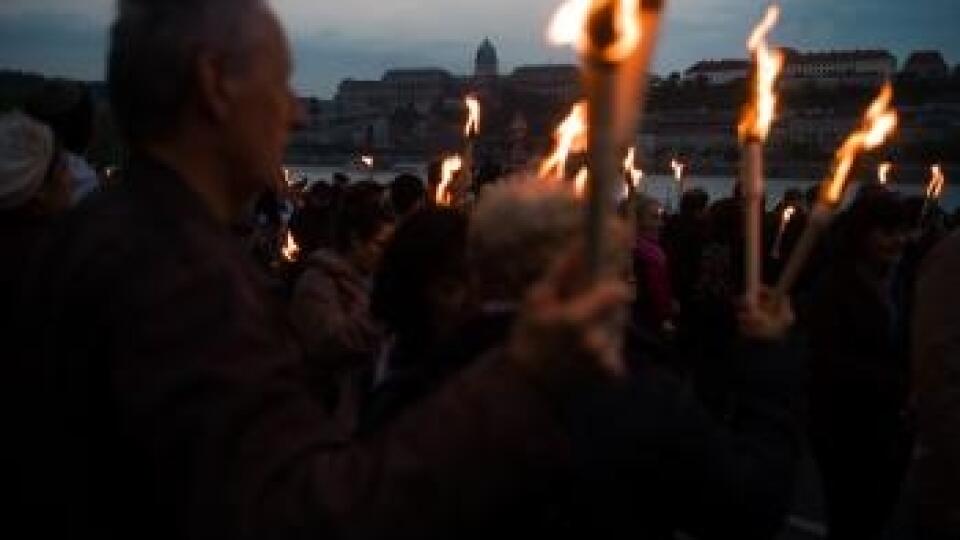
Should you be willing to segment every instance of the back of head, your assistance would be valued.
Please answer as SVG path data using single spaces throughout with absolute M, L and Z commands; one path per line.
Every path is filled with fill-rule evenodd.
M 482 293 L 487 301 L 519 301 L 530 287 L 544 274 L 556 257 L 564 252 L 581 232 L 584 214 L 581 205 L 570 191 L 558 185 L 534 181 L 523 182 L 509 181 L 489 186 L 482 194 L 471 220 L 468 236 L 468 260 Z
M 908 210 L 902 199 L 896 193 L 885 190 L 869 192 L 858 197 L 846 212 L 838 220 L 841 244 L 838 254 L 847 257 L 855 257 L 860 255 L 868 240 L 869 235 L 876 231 L 895 232 L 906 232 L 910 227 Z
M 796 206 L 802 204 L 804 200 L 804 194 L 800 189 L 792 188 L 786 191 L 783 197 L 783 201 L 782 201 L 785 206 Z
M 742 200 L 735 199 L 722 199 L 710 207 L 709 232 L 711 240 L 716 243 L 730 245 L 740 243 L 743 237 L 743 209 Z
M 700 188 L 695 188 L 684 193 L 680 202 L 680 215 L 684 217 L 694 217 L 699 215 L 706 210 L 709 203 L 709 196 L 706 191 Z
M 467 228 L 467 220 L 463 214 L 455 210 L 434 208 L 417 212 L 400 224 L 384 253 L 380 268 L 375 277 L 371 300 L 371 311 L 392 330 L 400 334 L 427 332 L 436 326 L 435 294 L 430 293 L 435 289 L 466 283 L 466 263 L 465 259 Z
M 347 254 L 357 242 L 364 243 L 371 239 L 387 224 L 392 222 L 392 218 L 383 206 L 380 191 L 366 184 L 358 184 L 347 188 L 340 199 L 336 214 L 334 228 L 334 249 L 341 254 Z
M 390 186 L 390 199 L 392 207 L 397 216 L 405 216 L 415 209 L 426 200 L 426 190 L 423 181 L 419 178 L 410 174 L 405 174 L 397 177 Z
M 169 135 L 176 130 L 185 107 L 197 90 L 195 64 L 199 55 L 205 52 L 222 56 L 223 62 L 232 69 L 242 70 L 245 66 L 249 45 L 247 23 L 253 10 L 263 8 L 262 0 L 119 0 L 119 14 L 111 29 L 111 41 L 108 62 L 108 84 L 112 108 L 119 126 L 124 135 L 134 143 Z
M 65 150 L 78 155 L 84 154 L 90 145 L 93 136 L 94 108 L 92 95 L 89 88 L 85 84 L 56 80 L 45 82 L 41 91 L 33 97 L 28 107 L 27 112 L 52 129 Z

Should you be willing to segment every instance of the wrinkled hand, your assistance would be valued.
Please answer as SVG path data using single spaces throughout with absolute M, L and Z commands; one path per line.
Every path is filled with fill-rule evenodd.
M 554 266 L 543 280 L 533 287 L 524 303 L 508 349 L 509 358 L 537 378 L 556 381 L 565 380 L 577 380 L 583 375 L 598 375 L 606 377 L 618 377 L 626 373 L 621 353 L 629 289 L 621 280 L 605 278 L 586 288 L 579 286 L 587 281 L 580 249 L 574 249 Z
M 795 322 L 795 318 L 789 297 L 781 297 L 768 288 L 761 288 L 756 302 L 742 301 L 738 313 L 738 320 L 741 333 L 747 338 L 765 341 L 775 341 L 784 339 Z

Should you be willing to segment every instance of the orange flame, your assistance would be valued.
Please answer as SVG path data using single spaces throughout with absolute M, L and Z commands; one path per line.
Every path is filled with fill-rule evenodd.
M 624 161 L 623 166 L 630 179 L 632 186 L 635 190 L 639 190 L 644 176 L 643 171 L 637 168 L 635 164 L 636 160 L 636 151 L 635 147 L 630 147 Z
M 468 118 L 464 130 L 466 137 L 476 136 L 479 132 L 480 126 L 480 101 L 475 97 L 469 96 L 465 98 L 465 102 L 468 112 Z
M 882 89 L 880 94 L 868 109 L 862 127 L 848 137 L 837 152 L 835 159 L 835 172 L 823 191 L 822 198 L 823 202 L 831 206 L 839 204 L 843 196 L 847 181 L 857 157 L 861 152 L 874 149 L 883 144 L 888 137 L 894 132 L 898 122 L 897 112 L 891 108 L 893 99 L 893 87 L 888 82 Z
M 676 159 L 671 160 L 671 166 L 674 172 L 675 179 L 678 181 L 682 181 L 686 167 L 687 166 Z
M 586 167 L 582 167 L 578 172 L 575 178 L 574 185 L 577 196 L 582 197 L 586 194 L 587 184 L 589 180 L 589 169 Z
M 938 199 L 941 197 L 945 184 L 946 179 L 941 167 L 938 165 L 931 166 L 932 178 L 927 190 L 927 198 L 931 200 Z
M 571 152 L 584 152 L 587 148 L 587 104 L 581 101 L 575 104 L 571 112 L 565 120 L 559 125 L 554 134 L 555 144 L 554 152 L 543 161 L 539 173 L 539 177 L 544 178 L 552 177 L 556 179 L 561 179 L 565 176 L 567 160 Z
M 442 163 L 441 170 L 441 181 L 437 188 L 435 199 L 437 204 L 448 206 L 452 203 L 452 195 L 449 190 L 449 188 L 457 172 L 461 171 L 463 164 L 462 159 L 458 154 L 445 159 Z
M 884 162 L 879 165 L 878 170 L 878 180 L 881 185 L 886 185 L 889 180 L 889 175 L 893 168 L 893 164 L 889 162 Z
M 753 139 L 763 141 L 767 138 L 776 113 L 777 97 L 774 91 L 775 83 L 785 64 L 785 56 L 780 50 L 771 50 L 766 40 L 767 36 L 776 24 L 780 14 L 780 8 L 776 5 L 770 5 L 764 18 L 754 30 L 748 41 L 747 46 L 754 56 L 756 73 L 753 100 L 746 108 L 738 130 L 741 140 L 745 141 Z
M 300 249 L 291 232 L 287 231 L 286 240 L 285 244 L 281 249 L 282 256 L 288 261 L 291 262 L 295 261 L 299 255 Z
M 791 221 L 796 214 L 796 208 L 792 206 L 787 206 L 783 211 L 780 231 L 782 235 Z
M 568 0 L 555 14 L 548 28 L 548 40 L 554 45 L 571 45 L 582 55 L 596 55 L 607 62 L 621 62 L 633 54 L 641 42 L 642 34 L 639 16 L 639 0 Z M 612 43 L 599 45 L 590 33 L 590 20 L 609 9 L 612 13 L 612 27 L 614 35 Z

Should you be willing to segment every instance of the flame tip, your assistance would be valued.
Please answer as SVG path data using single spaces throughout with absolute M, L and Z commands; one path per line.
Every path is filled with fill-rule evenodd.
M 597 56 L 603 60 L 611 62 L 619 62 L 625 60 L 638 49 L 642 39 L 642 31 L 640 23 L 640 9 L 638 0 L 567 0 L 555 13 L 548 27 L 548 41 L 555 45 L 571 45 L 583 55 Z M 599 46 L 590 32 L 591 19 L 608 8 L 612 8 L 614 36 L 611 43 Z

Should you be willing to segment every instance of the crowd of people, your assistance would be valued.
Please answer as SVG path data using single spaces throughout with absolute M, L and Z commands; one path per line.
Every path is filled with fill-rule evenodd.
M 513 176 L 483 183 L 465 204 L 436 204 L 435 181 L 402 174 L 388 186 L 345 178 L 289 185 L 281 172 L 288 134 L 303 118 L 288 84 L 292 68 L 283 28 L 262 0 L 123 1 L 111 32 L 108 77 L 112 109 L 131 151 L 120 172 L 100 176 L 83 161 L 83 119 L 69 113 L 11 112 L 0 114 L 0 238 L 7 256 L 0 270 L 0 292 L 13 371 L 7 377 L 16 504 L 8 528 L 38 537 L 162 538 L 475 537 L 509 534 L 772 539 L 785 528 L 802 453 L 809 447 L 822 477 L 830 539 L 881 539 L 898 505 L 915 505 L 914 535 L 921 540 L 960 538 L 960 320 L 953 309 L 960 301 L 960 239 L 943 211 L 882 186 L 865 186 L 835 221 L 789 298 L 764 288 L 757 302 L 743 302 L 744 202 L 738 193 L 714 202 L 700 190 L 686 191 L 674 216 L 655 200 L 633 192 L 607 224 L 599 278 L 583 262 L 583 201 L 565 185 Z M 806 222 L 815 194 L 790 192 L 765 221 L 765 282 L 775 283 Z M 908 474 L 918 483 L 918 497 L 904 496 Z

